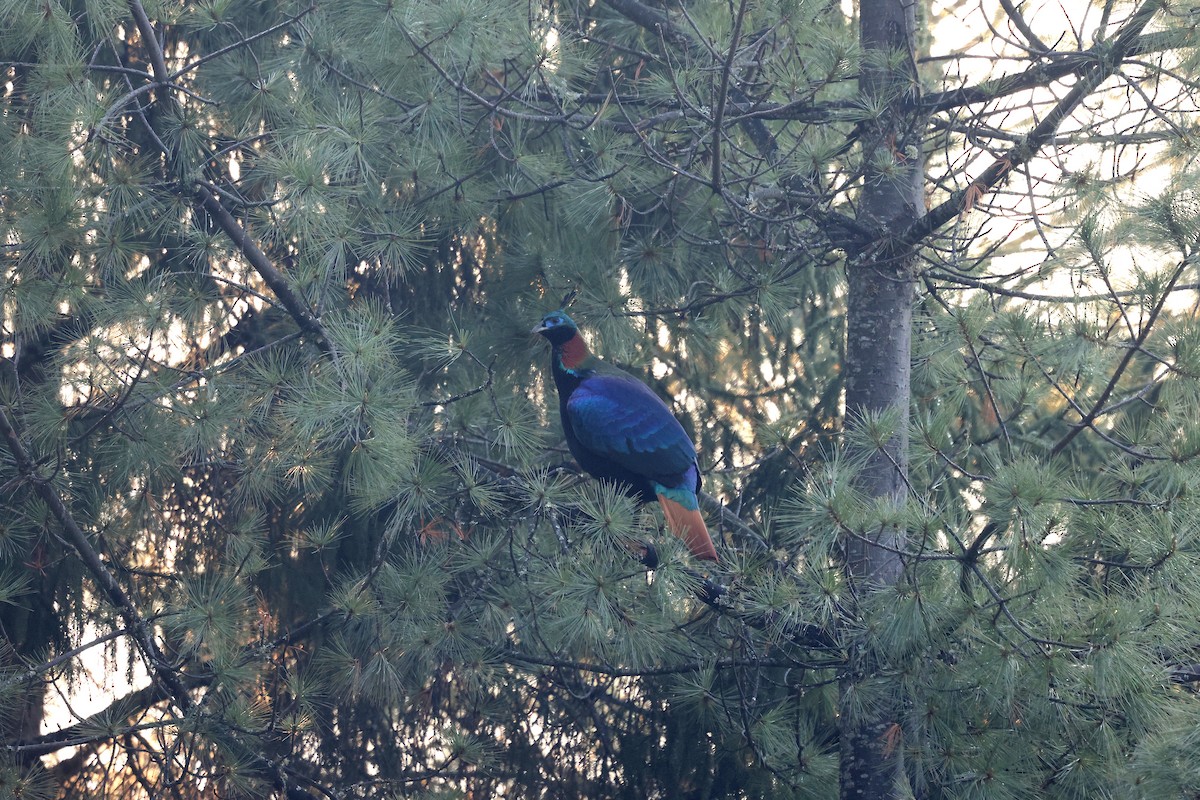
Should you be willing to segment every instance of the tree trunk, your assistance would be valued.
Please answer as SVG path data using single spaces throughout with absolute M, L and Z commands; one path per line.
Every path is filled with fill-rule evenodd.
M 848 257 L 848 297 L 846 356 L 846 425 L 851 430 L 866 417 L 889 411 L 900 414 L 900 424 L 886 445 L 871 455 L 859 479 L 859 488 L 869 496 L 903 504 L 906 491 L 912 307 L 914 298 L 913 253 L 888 247 L 890 238 L 923 215 L 922 121 L 911 112 L 918 87 L 915 64 L 916 8 L 914 0 L 860 0 L 860 39 L 865 57 L 859 88 L 863 95 L 890 109 L 865 127 L 864 140 L 867 162 L 857 221 L 872 234 L 872 244 Z M 896 710 L 889 701 L 861 698 L 864 683 L 873 679 L 874 666 L 867 647 L 855 646 L 854 633 L 849 640 L 850 669 L 842 683 L 840 793 L 842 800 L 907 797 L 903 765 L 903 743 Z M 898 553 L 906 542 L 905 530 L 886 526 L 861 538 L 847 536 L 844 549 L 851 596 L 847 604 L 851 615 L 869 594 L 896 586 L 904 568 Z

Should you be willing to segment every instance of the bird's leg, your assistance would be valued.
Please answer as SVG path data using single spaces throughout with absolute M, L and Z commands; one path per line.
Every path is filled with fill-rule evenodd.
M 569 544 L 565 533 L 560 522 L 557 512 L 551 510 L 549 516 L 553 529 L 560 545 L 561 552 L 565 554 L 569 549 Z
M 631 555 L 650 570 L 656 569 L 659 563 L 659 560 L 656 548 L 650 542 L 644 541 L 631 541 L 625 545 L 631 554 Z

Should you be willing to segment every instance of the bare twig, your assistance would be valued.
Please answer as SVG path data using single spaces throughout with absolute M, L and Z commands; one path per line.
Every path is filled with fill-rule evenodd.
M 713 135 L 711 149 L 712 175 L 711 183 L 713 192 L 718 194 L 722 193 L 721 160 L 722 124 L 726 106 L 729 96 L 730 80 L 740 41 L 742 27 L 747 7 L 747 0 L 740 0 L 734 23 L 727 54 L 722 70 L 713 117 Z
M 189 62 L 169 75 L 169 80 L 174 80 L 192 71 L 201 65 L 233 51 L 247 46 L 253 42 L 292 25 L 314 11 L 318 7 L 314 4 L 307 8 L 275 25 L 239 40 L 231 44 L 208 53 Z
M 1038 55 L 1050 52 L 1050 48 L 1040 39 L 1011 0 L 999 0 L 1001 6 L 1015 27 L 1035 49 Z
M 1133 347 L 1128 348 L 1112 374 L 1101 395 L 1069 432 L 1052 447 L 1048 455 L 1052 457 L 1060 453 L 1084 429 L 1091 427 L 1098 416 L 1102 414 L 1108 400 L 1136 353 L 1140 351 L 1151 332 L 1171 293 L 1173 286 L 1191 264 L 1191 259 L 1184 258 L 1179 264 L 1144 321 L 1142 323 Z
M 927 213 L 899 234 L 896 243 L 902 250 L 913 247 L 968 209 L 985 194 L 992 191 L 1014 171 L 1031 161 L 1053 137 L 1060 126 L 1092 92 L 1119 69 L 1123 60 L 1131 54 L 1141 32 L 1164 6 L 1164 0 L 1147 0 L 1130 18 L 1123 29 L 1110 41 L 1106 42 L 1102 57 L 1081 75 L 1076 84 L 1041 120 L 1024 139 L 991 164 L 980 176 Z

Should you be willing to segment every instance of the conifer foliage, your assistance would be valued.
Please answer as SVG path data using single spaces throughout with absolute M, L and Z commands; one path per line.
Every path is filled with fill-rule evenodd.
M 0 0 L 0 797 L 319 797 L 1188 798 L 1200 787 L 1200 539 L 1200 331 L 1199 16 L 1168 1 L 947 5 L 878 0 L 839 5 L 782 0 L 203 0 Z M 702 509 L 722 556 L 706 578 L 656 510 L 578 472 L 563 443 L 542 345 L 527 332 L 567 294 L 593 348 L 667 397 L 701 455 Z

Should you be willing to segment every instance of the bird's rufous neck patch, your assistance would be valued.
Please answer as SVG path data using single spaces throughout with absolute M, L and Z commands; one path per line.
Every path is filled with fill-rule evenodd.
M 561 364 L 565 369 L 574 370 L 590 355 L 586 344 L 581 336 L 575 334 L 558 348 Z

